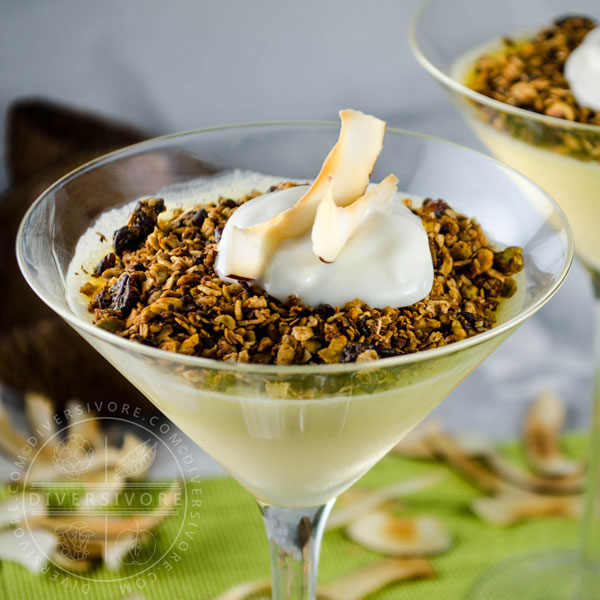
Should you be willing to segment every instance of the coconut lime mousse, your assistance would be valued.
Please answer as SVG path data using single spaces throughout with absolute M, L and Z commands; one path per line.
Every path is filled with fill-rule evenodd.
M 469 52 L 457 62 L 454 68 L 454 78 L 474 90 L 495 100 L 547 117 L 559 118 L 565 123 L 542 123 L 537 119 L 483 107 L 473 112 L 471 122 L 480 137 L 498 158 L 529 176 L 547 190 L 565 211 L 575 233 L 577 252 L 590 266 L 600 269 L 600 240 L 596 225 L 600 220 L 600 204 L 597 199 L 600 182 L 600 29 L 591 18 L 571 16 L 557 20 L 532 35 L 510 34 L 502 40 L 494 40 Z
M 181 368 L 185 380 L 199 386 L 180 385 L 174 395 L 172 381 L 166 386 L 160 367 L 138 372 L 128 367 L 128 376 L 177 424 L 261 501 L 287 506 L 314 506 L 330 499 L 355 481 L 417 423 L 490 351 L 484 343 L 465 360 L 460 354 L 437 367 L 435 361 L 397 373 L 368 371 L 354 380 L 351 403 L 345 375 L 333 380 L 326 398 L 316 397 L 311 378 L 289 376 L 296 366 L 375 361 L 439 347 L 477 335 L 518 311 L 523 261 L 520 248 L 494 248 L 474 219 L 457 213 L 443 200 L 410 198 L 397 190 L 397 178 L 391 173 L 375 184 L 368 181 L 383 143 L 385 123 L 356 111 L 342 111 L 341 134 L 313 183 L 243 171 L 231 171 L 162 191 L 160 198 L 148 198 L 103 214 L 81 238 L 69 270 L 70 305 L 78 314 L 118 336 L 159 349 L 217 361 L 279 365 L 285 372 L 280 381 L 238 387 L 236 378 L 202 366 Z M 110 344 L 105 344 L 105 355 L 111 356 Z

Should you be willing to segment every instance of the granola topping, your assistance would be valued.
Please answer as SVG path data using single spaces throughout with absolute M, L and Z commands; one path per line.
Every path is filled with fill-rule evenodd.
M 509 37 L 504 37 L 502 49 L 496 53 L 488 53 L 478 58 L 468 83 L 470 87 L 481 94 L 508 104 L 543 114 L 568 120 L 600 125 L 600 110 L 596 107 L 578 102 L 568 79 L 565 75 L 565 65 L 595 27 L 595 23 L 592 19 L 581 16 L 569 16 L 556 20 L 549 26 L 544 28 L 531 39 L 519 42 Z
M 283 301 L 273 298 L 261 287 L 247 283 L 222 281 L 214 270 L 218 239 L 228 220 L 239 206 L 261 194 L 254 192 L 240 199 L 222 198 L 211 204 L 171 210 L 165 218 L 159 218 L 165 204 L 158 198 L 140 200 L 127 224 L 138 241 L 106 255 L 80 290 L 90 299 L 89 308 L 95 324 L 128 339 L 164 350 L 220 360 L 287 365 L 367 361 L 439 347 L 491 329 L 496 319 L 495 311 L 501 300 L 514 294 L 517 285 L 513 276 L 524 267 L 520 248 L 493 249 L 475 220 L 459 214 L 441 200 L 425 200 L 422 205 L 413 207 L 410 200 L 403 201 L 421 221 L 426 231 L 434 267 L 434 285 L 426 298 L 407 307 L 376 309 L 357 299 L 340 306 L 307 306 L 293 296 Z M 295 184 L 283 183 L 275 188 L 282 189 Z

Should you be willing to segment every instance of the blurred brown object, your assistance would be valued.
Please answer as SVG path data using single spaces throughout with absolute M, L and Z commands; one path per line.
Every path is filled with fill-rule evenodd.
M 2 309 L 0 313 L 0 382 L 19 390 L 31 390 L 46 394 L 59 406 L 74 397 L 91 402 L 102 400 L 123 400 L 152 411 L 152 405 L 108 363 L 34 294 L 24 280 L 17 266 L 15 251 L 15 239 L 20 221 L 31 204 L 42 191 L 66 173 L 92 159 L 113 150 L 149 138 L 148 134 L 117 122 L 41 100 L 32 99 L 18 102 L 8 111 L 6 153 L 10 179 L 9 189 L 0 197 L 0 280 L 4 289 Z

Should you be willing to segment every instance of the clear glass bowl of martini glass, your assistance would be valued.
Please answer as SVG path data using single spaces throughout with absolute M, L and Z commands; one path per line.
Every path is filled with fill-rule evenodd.
M 525 263 L 516 294 L 499 307 L 497 326 L 488 331 L 445 347 L 370 362 L 303 366 L 285 366 L 233 363 L 177 354 L 136 343 L 94 326 L 90 317 L 72 301 L 79 291 L 68 287 L 67 274 L 78 241 L 103 212 L 146 195 L 156 195 L 218 173 L 239 169 L 282 175 L 282 180 L 311 181 L 338 135 L 337 123 L 280 123 L 225 127 L 169 136 L 136 145 L 91 162 L 66 176 L 43 193 L 24 218 L 17 241 L 18 260 L 24 275 L 35 292 L 201 447 L 211 455 L 257 499 L 263 515 L 271 551 L 273 599 L 315 599 L 319 548 L 324 522 L 336 496 L 366 472 L 508 336 L 556 292 L 567 273 L 572 256 L 571 234 L 562 212 L 538 186 L 510 168 L 482 154 L 433 138 L 389 128 L 373 176 L 375 180 L 391 172 L 399 178 L 399 189 L 411 196 L 443 198 L 458 211 L 476 218 L 490 239 L 501 246 L 521 246 Z
M 419 63 L 445 87 L 461 114 L 494 155 L 540 184 L 559 204 L 565 212 L 573 230 L 576 252 L 589 271 L 596 297 L 595 323 L 596 365 L 588 479 L 579 553 L 549 553 L 526 560 L 521 557 L 483 577 L 473 593 L 473 598 L 582 598 L 587 600 L 600 597 L 600 484 L 599 470 L 600 450 L 600 391 L 598 381 L 598 353 L 600 346 L 600 236 L 597 229 L 600 222 L 600 124 L 569 120 L 569 111 L 557 112 L 557 116 L 539 113 L 480 94 L 467 85 L 477 59 L 484 54 L 496 54 L 502 47 L 502 38 L 507 35 L 518 44 L 529 39 L 543 28 L 568 15 L 585 16 L 600 24 L 600 4 L 595 0 L 544 0 L 536 3 L 461 0 L 428 0 L 414 17 L 411 29 L 411 47 Z

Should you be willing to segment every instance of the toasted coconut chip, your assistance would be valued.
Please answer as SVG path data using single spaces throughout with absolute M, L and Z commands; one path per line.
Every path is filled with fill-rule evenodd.
M 33 573 L 38 574 L 42 571 L 46 562 L 46 557 L 52 553 L 57 546 L 57 542 L 56 538 L 53 534 L 42 529 L 35 528 L 29 529 L 21 529 L 17 535 L 17 529 L 8 529 L 0 532 L 0 561 L 5 560 L 19 563 Z
M 312 229 L 312 245 L 314 254 L 326 263 L 334 262 L 349 238 L 361 227 L 367 213 L 371 208 L 389 201 L 397 190 L 398 179 L 393 175 L 388 175 L 387 177 L 365 194 L 346 207 L 338 206 L 335 201 L 334 188 L 337 184 L 331 177 L 329 187 L 318 206 Z
M 121 457 L 121 451 L 109 445 L 105 450 L 96 451 L 92 456 L 90 469 L 81 475 L 80 479 L 83 484 L 86 481 L 95 481 L 99 472 L 104 473 L 105 469 L 113 469 L 116 465 Z M 32 464 L 27 474 L 27 483 L 50 483 L 56 481 L 60 481 L 64 479 L 64 474 L 57 469 L 52 462 L 35 460 Z
M 543 496 L 521 492 L 502 494 L 492 498 L 486 497 L 476 499 L 471 506 L 473 511 L 483 520 L 496 525 L 504 526 L 509 525 L 525 520 L 537 517 L 559 516 L 577 518 L 582 515 L 583 503 L 581 496 Z
M 410 432 L 403 438 L 391 449 L 390 453 L 396 455 L 407 458 L 416 459 L 431 460 L 436 458 L 427 442 L 427 434 L 424 427 L 417 427 Z
M 85 440 L 95 449 L 103 448 L 105 444 L 103 435 L 100 428 L 98 419 L 92 417 L 84 411 L 82 411 L 78 402 L 74 400 L 67 402 L 69 429 L 69 433 L 74 434 L 78 434 Z
M 581 462 L 577 462 L 565 457 L 559 445 L 559 436 L 563 426 L 566 414 L 566 406 L 557 394 L 550 390 L 541 394 L 534 402 L 526 418 L 524 428 L 524 439 L 526 454 L 532 469 L 541 475 L 548 477 L 566 477 L 581 474 L 585 468 Z
M 9 496 L 0 502 L 0 529 L 15 525 L 26 518 L 28 519 L 34 514 L 45 510 L 45 505 L 40 499 L 40 495 L 34 492 L 28 493 L 24 492 L 23 494 L 18 496 L 14 495 Z
M 501 479 L 467 454 L 456 440 L 443 432 L 437 424 L 429 423 L 427 429 L 427 441 L 435 455 L 443 460 L 470 483 L 485 492 L 493 494 L 514 489 L 514 487 Z
M 434 555 L 448 550 L 451 545 L 451 537 L 440 520 L 432 516 L 400 517 L 385 511 L 378 511 L 361 517 L 347 526 L 346 533 L 351 540 L 371 550 L 388 556 L 401 557 L 417 557 Z
M 42 446 L 40 453 L 45 459 L 50 460 L 58 444 L 58 437 L 56 436 L 55 407 L 51 400 L 45 396 L 34 392 L 25 392 L 25 411 L 27 419 L 31 432 Z
M 382 488 L 371 491 L 354 501 L 333 511 L 327 521 L 326 529 L 333 529 L 344 526 L 355 519 L 380 507 L 384 504 L 399 497 L 414 493 L 435 485 L 444 479 L 444 474 L 438 471 L 406 480 L 399 481 Z
M 426 559 L 389 559 L 371 564 L 339 579 L 332 583 L 319 587 L 317 594 L 317 600 L 360 600 L 372 594 L 393 583 L 417 578 L 432 577 L 436 575 L 431 565 Z M 271 583 L 267 580 L 258 580 L 237 585 L 218 596 L 215 600 L 247 600 L 262 595 L 270 597 L 271 591 Z
M 106 518 L 102 516 L 86 516 L 84 522 L 82 517 L 77 515 L 69 516 L 53 517 L 42 515 L 30 518 L 29 523 L 38 527 L 42 527 L 54 532 L 58 527 L 62 527 L 66 530 L 83 522 L 92 542 L 100 544 L 100 537 L 105 535 L 110 538 L 116 538 L 123 530 L 150 530 L 157 526 L 166 516 L 168 512 L 175 504 L 180 487 L 176 481 L 165 495 L 162 503 L 151 512 L 146 513 L 134 514 L 129 517 L 110 516 Z
M 548 494 L 576 494 L 582 492 L 585 485 L 585 480 L 582 474 L 575 475 L 558 479 L 543 477 L 533 474 L 503 457 L 493 446 L 490 441 L 478 435 L 467 435 L 456 438 L 458 442 L 466 453 L 472 456 L 476 456 L 496 474 L 506 481 L 524 490 L 535 493 Z
M 84 559 L 75 560 L 70 558 L 58 550 L 51 554 L 50 559 L 52 563 L 68 572 L 81 573 L 91 570 L 93 566 L 92 560 Z
M 258 580 L 256 581 L 246 582 L 235 586 L 227 590 L 214 599 L 217 600 L 245 600 L 252 596 L 260 594 L 270 595 L 271 591 L 271 582 L 267 580 Z
M 34 454 L 33 449 L 29 450 L 30 447 L 26 440 L 26 436 L 15 429 L 1 401 L 0 402 L 0 452 L 4 453 L 8 458 L 13 459 L 18 456 L 25 462 L 29 462 Z
M 435 577 L 435 571 L 429 562 L 424 559 L 416 558 L 412 559 L 390 559 L 371 564 L 332 583 L 320 588 L 318 596 L 320 600 L 360 600 L 393 583 L 418 578 Z
M 321 171 L 309 189 L 295 205 L 267 221 L 248 228 L 233 227 L 230 240 L 231 248 L 228 254 L 228 264 L 222 268 L 231 277 L 251 280 L 259 278 L 264 270 L 266 262 L 276 246 L 284 239 L 298 236 L 309 230 L 313 223 L 318 206 L 329 188 L 329 176 L 336 180 L 334 199 L 337 205 L 346 206 L 365 193 L 369 181 L 369 177 L 382 147 L 385 130 L 385 123 L 375 117 L 351 110 L 340 111 L 342 124 L 339 138 L 322 165 Z
M 156 445 L 145 442 L 130 432 L 125 434 L 122 446 L 118 449 L 111 445 L 97 449 L 92 456 L 92 463 L 90 469 L 81 475 L 80 479 L 82 483 L 98 481 L 104 474 L 105 470 L 113 471 L 113 475 L 117 475 L 122 478 L 141 478 L 146 475 L 154 460 Z M 53 464 L 45 461 L 35 461 L 28 472 L 27 483 L 48 483 L 64 479 L 64 474 L 56 469 Z

